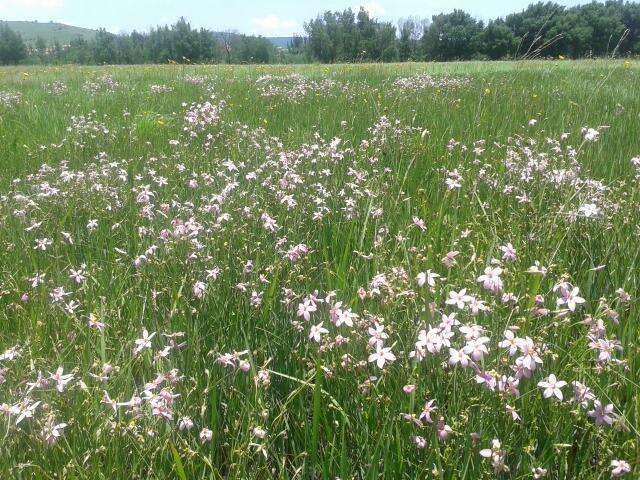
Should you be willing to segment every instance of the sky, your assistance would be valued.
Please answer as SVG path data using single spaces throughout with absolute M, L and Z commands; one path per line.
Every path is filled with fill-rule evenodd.
M 236 30 L 242 33 L 270 36 L 290 36 L 295 33 L 303 34 L 303 23 L 326 10 L 343 10 L 347 8 L 359 9 L 361 5 L 376 18 L 397 23 L 398 19 L 410 16 L 429 18 L 435 14 L 462 9 L 480 19 L 487 20 L 523 10 L 533 0 L 221 0 L 0 0 L 0 20 L 24 20 L 44 22 L 53 21 L 86 28 L 96 28 L 103 27 L 114 33 L 130 32 L 134 30 L 145 31 L 154 26 L 172 23 L 182 15 L 195 27 L 202 27 L 217 31 Z M 587 2 L 578 0 L 556 1 L 564 6 L 572 6 Z

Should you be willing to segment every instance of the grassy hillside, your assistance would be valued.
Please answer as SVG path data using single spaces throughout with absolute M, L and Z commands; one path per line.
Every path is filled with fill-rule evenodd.
M 286 48 L 287 48 L 290 43 L 292 39 L 292 37 L 266 37 L 271 43 L 277 47 Z
M 30 45 L 34 44 L 37 38 L 41 37 L 49 44 L 53 44 L 56 40 L 62 44 L 67 44 L 73 39 L 80 37 L 87 39 L 93 38 L 96 32 L 95 30 L 58 23 L 52 22 L 44 23 L 29 21 L 10 21 L 1 23 L 7 23 L 11 29 L 21 34 L 26 43 Z

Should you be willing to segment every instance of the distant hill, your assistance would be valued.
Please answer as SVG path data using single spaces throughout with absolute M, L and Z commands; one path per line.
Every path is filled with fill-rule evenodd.
M 52 44 L 57 40 L 61 45 L 69 44 L 71 40 L 81 37 L 87 40 L 94 38 L 97 30 L 68 25 L 60 23 L 50 22 L 20 21 L 0 21 L 1 23 L 6 24 L 13 30 L 20 33 L 25 42 L 29 45 L 34 45 L 37 38 L 40 37 L 48 44 Z M 277 47 L 286 48 L 293 37 L 264 37 Z
M 52 44 L 57 40 L 61 45 L 69 44 L 71 40 L 81 37 L 87 40 L 94 38 L 96 30 L 72 26 L 60 23 L 50 22 L 20 21 L 2 21 L 3 24 L 7 24 L 11 29 L 19 33 L 28 45 L 33 45 L 39 36 L 48 44 Z
M 272 43 L 275 47 L 282 48 L 287 48 L 293 37 L 263 37 L 267 40 Z M 221 40 L 229 35 L 229 33 L 225 32 L 213 32 L 214 35 Z M 230 34 L 233 39 L 236 39 L 242 35 L 242 33 L 234 32 Z
M 277 47 L 286 48 L 288 47 L 293 38 L 294 37 L 266 37 L 271 43 Z

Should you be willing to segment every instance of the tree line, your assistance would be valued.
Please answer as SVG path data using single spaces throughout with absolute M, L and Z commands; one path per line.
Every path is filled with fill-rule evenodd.
M 312 58 L 324 63 L 367 61 L 440 61 L 482 59 L 503 59 L 563 56 L 569 58 L 599 57 L 616 55 L 627 56 L 640 54 L 640 3 L 609 0 L 604 3 L 594 2 L 570 8 L 551 2 L 539 2 L 528 6 L 524 11 L 493 20 L 486 23 L 461 10 L 424 19 L 414 17 L 401 20 L 397 26 L 371 18 L 365 10 L 336 12 L 328 11 L 305 24 L 306 47 Z
M 328 11 L 304 24 L 305 36 L 294 36 L 286 49 L 277 48 L 266 38 L 229 32 L 215 32 L 205 29 L 195 29 L 183 18 L 170 26 L 159 27 L 148 32 L 115 35 L 101 28 L 91 40 L 79 38 L 66 45 L 48 44 L 39 38 L 33 46 L 27 47 L 20 36 L 0 22 L 0 64 L 33 63 L 51 64 L 62 63 L 94 64 L 189 63 L 260 63 L 438 61 L 481 59 L 504 59 L 564 56 L 570 58 L 616 56 L 634 56 L 640 54 L 640 3 L 617 0 L 608 0 L 568 8 L 553 2 L 540 2 L 529 5 L 524 11 L 484 22 L 461 10 L 433 16 L 429 19 L 414 17 L 403 19 L 397 25 L 374 18 L 365 10 Z
M 58 41 L 48 44 L 41 38 L 37 38 L 33 46 L 26 47 L 19 34 L 11 30 L 7 24 L 0 24 L 0 64 L 34 63 L 39 64 L 133 64 L 156 63 L 275 63 L 281 60 L 279 53 L 273 44 L 267 39 L 259 36 L 243 35 L 233 32 L 215 32 L 205 29 L 194 29 L 184 18 L 180 18 L 175 24 L 156 28 L 144 33 L 134 31 L 128 34 L 114 34 L 102 29 L 97 30 L 94 38 L 88 40 L 81 37 L 71 40 L 68 45 L 61 45 Z

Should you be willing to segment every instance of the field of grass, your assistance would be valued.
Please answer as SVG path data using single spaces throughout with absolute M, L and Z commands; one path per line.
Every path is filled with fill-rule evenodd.
M 181 66 L 14 68 L 0 69 L 0 429 L 0 478 L 31 479 L 330 479 L 637 478 L 640 474 L 640 369 L 638 287 L 640 279 L 640 64 L 621 61 L 476 63 L 285 67 Z

